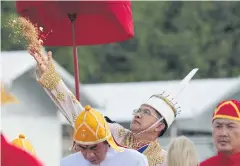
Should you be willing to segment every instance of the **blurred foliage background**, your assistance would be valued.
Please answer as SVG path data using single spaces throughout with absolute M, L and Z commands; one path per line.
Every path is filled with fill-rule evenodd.
M 199 73 L 195 76 L 198 78 L 207 78 L 232 77 L 240 75 L 240 2 L 235 1 L 217 2 L 181 2 L 156 1 L 150 2 L 144 1 L 138 2 L 134 1 L 132 4 L 135 29 L 135 38 L 125 42 L 106 45 L 90 46 L 78 47 L 80 74 L 80 78 L 83 83 L 124 82 L 181 79 L 194 67 L 200 68 Z M 2 21 L 1 34 L 1 51 L 20 50 L 24 49 L 23 45 L 13 43 L 9 38 L 10 30 L 4 26 L 8 20 L 11 14 L 16 14 L 15 2 L 11 1 L 1 1 L 1 17 Z M 46 49 L 53 51 L 55 60 L 73 74 L 73 59 L 71 47 L 50 47 Z

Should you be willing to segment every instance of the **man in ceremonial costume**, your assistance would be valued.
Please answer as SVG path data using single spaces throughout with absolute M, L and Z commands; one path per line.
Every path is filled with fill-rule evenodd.
M 125 147 L 135 149 L 147 156 L 148 160 L 150 166 L 166 166 L 166 156 L 167 152 L 163 150 L 159 143 L 158 138 L 163 135 L 170 126 L 174 120 L 179 110 L 178 104 L 173 97 L 171 97 L 168 93 L 164 92 L 163 93 L 155 95 L 151 97 L 137 109 L 132 113 L 134 113 L 134 117 L 131 124 L 131 131 L 122 127 L 122 126 L 116 123 L 113 123 L 107 119 L 109 123 L 111 132 L 117 144 Z M 38 64 L 37 79 L 40 84 L 55 103 L 65 117 L 71 124 L 73 126 L 76 118 L 84 108 L 82 106 L 72 93 L 65 85 L 60 76 L 55 70 L 52 60 L 52 53 L 49 51 L 47 56 L 39 54 L 35 52 L 29 52 L 34 57 Z M 188 83 L 196 72 L 198 70 L 194 70 L 184 79 Z
M 220 103 L 215 110 L 213 114 L 212 122 L 213 128 L 213 137 L 214 143 L 218 152 L 218 154 L 204 161 L 199 165 L 202 166 L 240 166 L 240 101 L 234 100 L 228 100 Z
M 85 108 L 75 120 L 74 127 L 74 131 L 73 138 L 75 142 L 74 148 L 79 152 L 70 155 L 66 157 L 61 160 L 61 166 L 87 166 L 91 165 L 106 166 L 148 166 L 148 162 L 145 156 L 135 150 L 131 149 L 127 149 L 120 147 L 116 145 L 113 138 L 111 134 L 109 125 L 106 121 L 101 113 L 93 109 L 89 105 L 85 107 Z
M 1 165 L 4 166 L 42 166 L 42 164 L 34 157 L 30 154 L 24 150 L 21 149 L 10 143 L 8 143 L 2 133 L 1 134 Z M 1 86 L 1 106 L 12 102 L 14 103 L 17 101 L 15 97 L 6 92 L 2 85 Z

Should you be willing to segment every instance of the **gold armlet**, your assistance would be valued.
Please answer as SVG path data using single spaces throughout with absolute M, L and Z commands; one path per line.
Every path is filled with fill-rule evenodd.
M 39 81 L 40 85 L 48 89 L 49 90 L 51 90 L 55 88 L 61 80 L 61 76 L 55 71 L 55 68 L 53 64 L 51 62 L 48 66 L 48 70 L 44 73 L 42 75 Z

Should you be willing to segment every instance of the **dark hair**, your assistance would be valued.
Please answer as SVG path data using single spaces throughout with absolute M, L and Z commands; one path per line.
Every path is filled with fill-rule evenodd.
M 164 129 L 159 133 L 158 137 L 164 136 L 163 135 L 167 130 L 168 126 L 166 121 L 164 117 L 163 120 L 159 121 L 161 122 L 165 125 Z M 160 118 L 158 119 L 162 118 L 162 116 L 159 112 L 155 110 L 157 114 L 157 116 Z
M 102 142 L 105 144 L 108 144 L 110 146 L 108 142 L 106 141 Z
M 109 117 L 105 116 L 104 117 L 108 124 L 109 123 L 116 123 L 116 122 L 111 120 Z
M 165 119 L 164 119 L 160 122 L 164 123 L 165 126 L 163 130 L 160 132 L 158 137 L 164 136 L 163 135 L 167 130 L 168 126 Z

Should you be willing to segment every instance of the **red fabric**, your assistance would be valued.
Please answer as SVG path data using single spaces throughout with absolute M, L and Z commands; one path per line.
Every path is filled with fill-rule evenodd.
M 232 156 L 227 156 L 221 153 L 218 153 L 218 155 L 210 158 L 206 160 L 201 163 L 200 162 L 200 166 L 240 166 L 240 151 L 239 153 L 231 155 Z
M 67 13 L 77 13 L 76 26 L 76 41 L 77 45 L 84 45 L 105 44 L 114 42 L 118 42 L 130 39 L 134 36 L 134 31 L 132 15 L 131 5 L 130 1 L 64 1 L 36 1 L 16 1 L 17 12 L 21 15 L 29 18 L 32 22 L 44 27 L 45 32 L 49 32 L 52 31 L 48 36 L 44 44 L 46 46 L 73 46 L 72 35 L 72 25 L 68 17 Z
M 227 116 L 239 119 L 240 121 L 240 101 L 234 100 L 227 100 L 225 101 L 224 101 L 219 104 L 218 105 L 215 110 L 213 114 L 213 119 L 217 118 L 217 116 L 222 116 L 224 117 L 225 115 L 227 119 Z
M 8 143 L 2 134 L 1 135 L 1 165 L 4 166 L 44 166 L 32 156 L 26 152 Z

